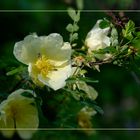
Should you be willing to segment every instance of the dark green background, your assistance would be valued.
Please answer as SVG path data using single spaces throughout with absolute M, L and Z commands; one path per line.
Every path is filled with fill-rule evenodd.
M 55 10 L 50 12 L 0 12 L 0 93 L 9 93 L 15 81 L 12 77 L 6 77 L 5 73 L 12 67 L 16 67 L 20 64 L 15 59 L 13 55 L 13 49 L 14 43 L 22 39 L 30 33 L 36 32 L 39 36 L 42 35 L 47 35 L 53 32 L 60 33 L 63 37 L 65 41 L 68 41 L 69 33 L 65 29 L 68 23 L 72 22 L 70 18 L 68 17 L 67 12 L 54 12 L 57 10 L 66 10 L 68 6 L 76 7 L 74 0 L 8 0 L 4 0 L 0 2 L 0 9 L 3 10 L 15 9 L 24 10 L 44 10 L 42 9 Z M 100 67 L 101 71 L 100 73 L 95 71 L 90 71 L 89 76 L 93 77 L 99 80 L 98 84 L 92 85 L 98 90 L 99 94 L 97 101 L 104 111 L 103 115 L 98 114 L 94 117 L 93 122 L 93 126 L 96 128 L 140 128 L 140 90 L 139 71 L 131 70 L 127 70 L 124 68 L 112 65 L 113 64 L 108 64 Z M 105 130 L 103 131 L 97 131 L 93 136 L 88 136 L 78 131 L 41 131 L 37 133 L 33 139 L 37 139 L 43 140 L 47 139 L 51 140 L 64 139 L 98 139 L 103 140 L 134 139 L 140 139 L 140 131 L 109 131 Z M 108 0 L 104 1 L 92 0 L 85 0 L 84 6 L 84 10 L 89 9 L 94 10 L 96 9 L 101 10 L 105 9 L 109 10 L 114 9 L 133 10 L 140 9 L 140 4 L 138 0 Z M 97 20 L 106 17 L 110 18 L 106 13 L 102 11 L 98 12 L 93 11 L 83 12 L 81 14 L 81 19 L 79 23 L 80 28 L 79 33 L 79 38 L 78 43 L 80 47 L 83 44 L 81 43 L 85 38 L 87 33 L 93 26 Z M 135 22 L 136 26 L 140 26 L 140 12 L 127 12 L 124 14 Z M 16 134 L 14 138 L 18 137 Z

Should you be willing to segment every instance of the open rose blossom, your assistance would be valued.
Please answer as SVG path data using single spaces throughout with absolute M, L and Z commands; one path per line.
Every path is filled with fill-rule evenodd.
M 69 43 L 67 42 L 63 42 L 63 40 L 62 36 L 56 33 L 53 33 L 47 36 L 41 36 L 39 37 L 35 34 L 29 35 L 25 37 L 23 41 L 17 42 L 14 47 L 14 54 L 17 59 L 18 60 L 23 63 L 29 66 L 28 67 L 29 74 L 33 80 L 36 84 L 41 84 L 46 85 L 50 87 L 55 90 L 59 89 L 65 86 L 65 81 L 71 74 L 71 47 Z
M 11 138 L 14 134 L 15 131 L 18 131 L 17 132 L 22 139 L 27 139 L 31 138 L 33 134 L 37 129 L 39 125 L 38 111 L 36 105 L 34 98 L 28 97 L 23 96 L 22 94 L 28 94 L 32 96 L 33 95 L 33 91 L 29 90 L 19 89 L 10 94 L 7 99 L 0 103 L 0 125 L 1 131 L 4 136 L 8 138 Z
M 88 49 L 88 51 L 90 54 L 95 51 L 98 51 L 99 49 L 103 49 L 110 46 L 111 42 L 110 36 L 109 38 L 108 36 L 110 28 L 111 27 L 107 27 L 103 29 L 100 28 L 99 25 L 102 21 L 103 20 L 98 20 L 94 26 L 91 30 L 87 35 L 86 39 L 85 40 L 85 45 Z M 112 54 L 105 53 L 107 54 L 99 54 L 97 55 L 98 59 L 106 59 L 112 56 L 110 55 Z

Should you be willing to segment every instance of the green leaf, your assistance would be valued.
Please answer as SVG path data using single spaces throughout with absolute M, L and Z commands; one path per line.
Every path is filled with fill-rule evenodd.
M 77 81 L 83 81 L 89 83 L 98 83 L 100 81 L 96 80 L 86 77 L 72 77 L 66 80 L 66 81 L 70 83 L 75 83 Z
M 95 100 L 97 98 L 98 94 L 96 90 L 91 86 L 90 87 L 89 84 L 85 90 L 86 94 L 87 92 L 87 97 L 93 100 Z
M 125 29 L 122 30 L 122 33 L 123 35 L 126 39 L 131 40 L 133 39 L 133 34 L 135 31 L 135 23 L 131 20 L 130 19 L 126 25 L 125 24 Z
M 28 92 L 24 92 L 20 94 L 25 97 L 31 98 L 35 97 L 30 93 Z
M 72 37 L 73 37 L 73 41 L 74 40 L 78 39 L 78 33 L 74 33 Z
M 75 32 L 79 30 L 79 26 L 77 24 L 71 25 L 73 24 L 68 24 L 66 28 L 66 30 L 72 33 Z
M 136 53 L 139 57 L 140 53 L 140 44 L 139 46 L 140 42 L 140 39 L 135 39 L 137 40 L 133 40 L 132 44 L 135 49 L 138 51 Z
M 129 20 L 127 24 L 125 26 L 126 30 L 129 30 L 134 31 L 135 29 L 135 23 L 131 20 Z
M 68 24 L 66 27 L 66 30 L 72 33 L 74 29 L 74 28 L 72 24 Z
M 111 41 L 111 45 L 113 46 L 117 46 L 118 44 L 118 33 L 116 29 L 116 28 L 113 27 L 111 31 L 111 39 L 110 37 Z
M 109 27 L 110 27 L 110 22 L 106 20 L 102 20 L 99 24 L 99 27 L 102 29 Z
M 140 32 L 136 32 L 136 35 L 139 39 L 140 37 Z
M 81 69 L 80 74 L 81 75 L 85 75 L 87 72 L 87 70 L 83 69 Z
M 74 24 L 73 27 L 73 31 L 75 31 L 75 32 L 79 30 L 79 26 L 76 24 Z
M 111 53 L 115 53 L 116 51 L 115 47 L 111 46 L 109 47 L 105 47 L 107 48 L 100 49 L 96 51 L 94 51 L 94 54 L 102 54 Z
M 75 22 L 78 22 L 80 19 L 80 11 L 78 11 L 76 17 L 75 18 Z
M 73 33 L 75 34 L 71 34 L 70 37 L 70 42 L 74 42 L 73 41 L 78 39 L 78 33 Z
M 81 82 L 82 81 L 76 83 L 79 90 L 81 90 L 85 92 L 86 93 L 86 97 L 92 99 L 90 100 L 95 100 L 97 98 L 98 94 L 96 90 L 92 87 L 88 85 L 84 82 L 83 81 Z
M 98 106 L 95 101 L 88 98 L 89 99 L 81 99 L 82 102 L 86 105 L 90 106 L 91 107 L 101 114 L 104 114 L 104 112 L 101 107 Z
M 98 80 L 94 80 L 90 78 L 86 77 L 80 77 L 79 80 L 84 81 L 88 83 L 98 83 L 99 81 Z
M 133 39 L 133 37 L 132 32 L 129 32 L 123 29 L 122 32 L 124 37 L 128 39 L 129 40 Z
M 72 97 L 76 100 L 80 100 L 80 93 L 76 90 L 72 90 L 65 88 L 63 88 L 63 90 L 71 94 Z
M 97 104 L 95 100 L 92 100 L 88 98 L 80 98 L 80 101 L 86 105 L 89 106 L 93 107 L 93 106 Z
M 97 105 L 94 105 L 94 109 L 98 112 L 103 115 L 104 113 L 103 109 Z
M 68 15 L 70 16 L 73 21 L 75 21 L 75 20 L 77 17 L 76 11 L 72 8 L 68 8 Z
M 81 10 L 83 9 L 84 4 L 84 0 L 76 0 L 77 6 L 78 9 Z
M 25 67 L 21 66 L 17 67 L 19 68 L 15 68 L 15 69 L 8 72 L 5 74 L 8 76 L 16 74 L 25 70 Z
M 73 43 L 72 46 L 73 47 L 77 46 L 77 43 Z
M 125 46 L 121 46 L 121 48 L 120 52 L 123 52 L 128 49 L 128 45 L 123 45 Z

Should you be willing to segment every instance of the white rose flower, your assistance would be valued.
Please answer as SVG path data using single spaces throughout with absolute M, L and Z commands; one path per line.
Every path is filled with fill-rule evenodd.
M 17 59 L 28 66 L 29 75 L 32 77 L 33 81 L 39 84 L 41 83 L 50 87 L 55 90 L 59 89 L 65 86 L 65 81 L 71 74 L 71 61 L 70 63 L 71 55 L 71 47 L 69 43 L 67 42 L 63 42 L 63 40 L 62 36 L 56 33 L 52 33 L 51 35 L 38 37 L 36 34 L 30 35 L 29 35 L 23 39 L 25 40 L 16 43 L 14 47 L 14 54 Z
M 35 101 L 33 98 L 29 98 L 21 95 L 21 94 L 26 92 L 27 93 L 32 94 L 34 93 L 30 90 L 27 90 L 19 89 L 9 95 L 7 99 L 3 101 L 0 105 L 0 125 L 1 131 L 4 136 L 8 138 L 11 138 L 16 130 L 21 138 L 26 139 L 30 139 L 35 131 L 36 130 L 37 130 L 39 123 L 38 112 L 36 106 Z M 23 130 L 26 128 L 28 130 Z M 32 129 L 34 130 L 29 130 Z M 8 130 L 5 130 L 6 129 Z
M 98 20 L 95 25 L 92 29 L 87 35 L 86 39 L 85 40 L 85 44 L 87 48 L 88 46 L 88 52 L 90 53 L 96 51 L 100 49 L 103 49 L 110 46 L 111 42 L 110 37 L 107 36 L 109 32 L 110 28 L 111 27 L 109 27 L 102 29 L 99 27 L 99 25 L 102 20 Z M 110 54 L 105 54 L 103 55 L 98 55 L 99 57 L 99 59 L 105 59 L 111 56 Z

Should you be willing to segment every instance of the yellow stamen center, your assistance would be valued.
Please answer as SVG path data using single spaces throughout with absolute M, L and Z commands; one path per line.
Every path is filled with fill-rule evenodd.
M 35 65 L 38 70 L 38 72 L 42 74 L 42 76 L 44 76 L 48 75 L 48 73 L 54 69 L 54 67 L 46 57 L 47 56 L 41 55 L 43 56 L 39 56 L 38 60 L 36 61 Z

